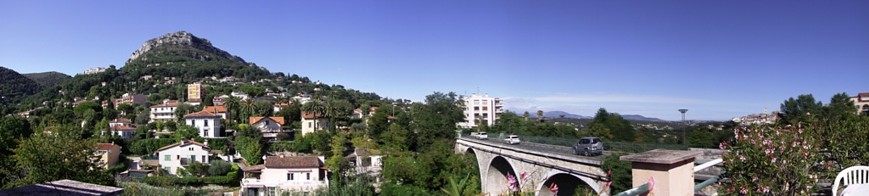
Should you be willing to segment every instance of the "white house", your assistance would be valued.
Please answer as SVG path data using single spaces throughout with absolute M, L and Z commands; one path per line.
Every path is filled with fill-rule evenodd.
M 118 118 L 110 122 L 109 123 L 109 127 L 122 126 L 132 126 L 132 122 L 130 119 L 124 118 Z
M 285 192 L 296 193 L 300 193 L 307 195 L 319 188 L 328 187 L 327 171 L 323 167 L 324 157 L 306 156 L 267 156 L 263 165 L 252 166 L 244 168 L 245 176 L 241 182 L 241 189 L 242 195 L 264 196 L 269 195 L 280 195 Z
M 207 145 L 190 140 L 183 140 L 183 141 L 159 148 L 155 153 L 159 160 L 159 166 L 173 175 L 177 174 L 178 169 L 182 169 L 189 164 L 193 162 L 198 162 L 206 164 L 210 163 L 209 157 L 210 155 L 210 150 Z
M 283 117 L 249 117 L 249 125 L 260 130 L 263 134 L 263 137 L 269 138 L 273 138 L 277 137 L 277 134 L 283 132 L 282 126 L 283 126 L 285 122 Z
M 242 100 L 246 100 L 246 99 L 250 98 L 247 94 L 240 92 L 231 92 L 230 96 L 235 97 Z
M 316 114 L 309 112 L 305 112 L 301 112 L 302 128 L 302 135 L 305 135 L 309 133 L 313 133 L 315 131 L 323 130 L 328 129 L 329 125 L 329 119 L 324 117 L 320 114 Z
M 350 166 L 355 168 L 356 175 L 366 175 L 374 178 L 374 183 L 375 187 L 378 187 L 381 181 L 383 163 L 382 160 L 382 156 L 376 152 L 372 153 L 365 149 L 355 148 L 352 154 L 345 156 L 350 163 Z
M 220 137 L 221 121 L 220 122 L 221 116 L 217 115 L 207 111 L 200 111 L 200 112 L 189 114 L 184 116 L 186 124 L 193 127 L 197 128 L 200 136 L 204 138 L 211 138 Z
M 168 100 L 164 100 L 162 104 L 155 105 L 150 107 L 151 110 L 150 115 L 150 122 L 161 121 L 173 121 L 176 119 L 175 110 L 178 105 L 178 100 L 170 100 L 166 99 Z
M 136 129 L 135 127 L 132 127 L 124 125 L 119 125 L 121 126 L 113 126 L 109 127 L 109 132 L 110 136 L 117 136 L 122 138 L 126 140 L 130 140 L 135 135 Z

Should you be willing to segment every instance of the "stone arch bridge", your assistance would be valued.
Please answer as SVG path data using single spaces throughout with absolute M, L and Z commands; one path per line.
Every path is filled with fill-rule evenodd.
M 582 157 L 563 152 L 564 149 L 557 150 L 540 144 L 524 143 L 517 145 L 511 145 L 494 141 L 459 137 L 456 142 L 455 149 L 457 153 L 466 153 L 473 154 L 476 158 L 479 167 L 482 193 L 490 195 L 499 195 L 513 190 L 532 191 L 537 195 L 554 195 L 550 188 L 554 183 L 558 187 L 559 195 L 568 194 L 572 195 L 574 190 L 578 187 L 583 187 L 587 190 L 591 190 L 600 195 L 608 195 L 608 191 L 601 191 L 609 180 L 606 175 L 606 171 L 601 170 L 601 157 Z M 508 176 L 514 176 L 517 182 L 512 184 L 508 182 Z

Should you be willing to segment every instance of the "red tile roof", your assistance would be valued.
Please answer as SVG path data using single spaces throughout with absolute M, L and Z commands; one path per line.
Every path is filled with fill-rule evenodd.
M 249 124 L 252 125 L 253 125 L 264 119 L 268 119 L 267 118 L 263 117 L 259 116 L 261 117 L 249 117 Z M 283 117 L 268 117 L 269 120 L 270 119 L 280 125 L 283 126 L 285 122 Z
M 134 131 L 137 129 L 134 127 L 127 126 L 123 125 L 118 126 L 110 127 L 110 130 L 115 131 Z
M 97 149 L 100 150 L 109 150 L 113 148 L 113 146 L 118 146 L 113 143 L 97 143 Z
M 220 113 L 227 113 L 227 108 L 224 106 L 205 106 L 202 111 L 205 111 L 210 112 L 215 114 Z
M 869 97 L 869 92 L 865 92 L 863 93 L 859 93 L 858 96 L 861 97 Z
M 206 150 L 208 150 L 209 149 L 207 145 L 191 140 L 183 140 L 180 142 L 176 143 L 165 146 L 158 149 L 155 152 L 163 151 L 164 150 L 178 146 L 195 145 L 196 145 L 200 146 Z
M 221 116 L 215 114 L 207 111 L 202 111 L 194 113 L 185 115 L 184 118 L 188 118 L 203 117 L 213 117 L 220 118 Z
M 318 168 L 322 166 L 319 158 L 314 156 L 268 156 L 264 162 L 265 168 Z
M 151 106 L 151 108 L 166 107 L 177 107 L 178 103 L 178 101 L 176 100 L 169 100 L 164 103 Z
M 302 115 L 302 117 L 305 119 L 314 119 L 315 117 L 314 113 L 308 112 L 304 112 L 303 110 Z M 316 118 L 321 119 L 325 117 L 321 114 L 317 114 L 316 117 Z

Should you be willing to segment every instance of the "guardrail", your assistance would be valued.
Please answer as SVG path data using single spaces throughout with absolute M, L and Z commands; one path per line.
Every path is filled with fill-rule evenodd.
M 612 142 L 604 141 L 604 149 L 608 151 L 616 151 L 630 153 L 636 153 L 643 152 L 655 149 L 684 150 L 688 150 L 688 147 L 682 145 L 672 144 L 649 144 L 625 142 Z M 521 140 L 536 143 L 553 145 L 571 147 L 579 140 L 575 138 L 551 137 L 529 136 L 523 136 L 519 135 Z
M 697 166 L 695 166 L 694 170 L 694 174 L 695 173 L 723 162 L 723 158 L 719 158 L 707 162 Z M 710 185 L 718 181 L 720 178 L 719 176 L 715 176 L 713 177 L 708 179 L 694 186 L 694 192 L 697 192 Z

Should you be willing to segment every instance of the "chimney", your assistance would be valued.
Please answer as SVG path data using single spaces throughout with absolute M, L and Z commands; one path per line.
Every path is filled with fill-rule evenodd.
M 205 139 L 204 141 L 204 145 L 207 146 L 208 146 L 208 139 Z

